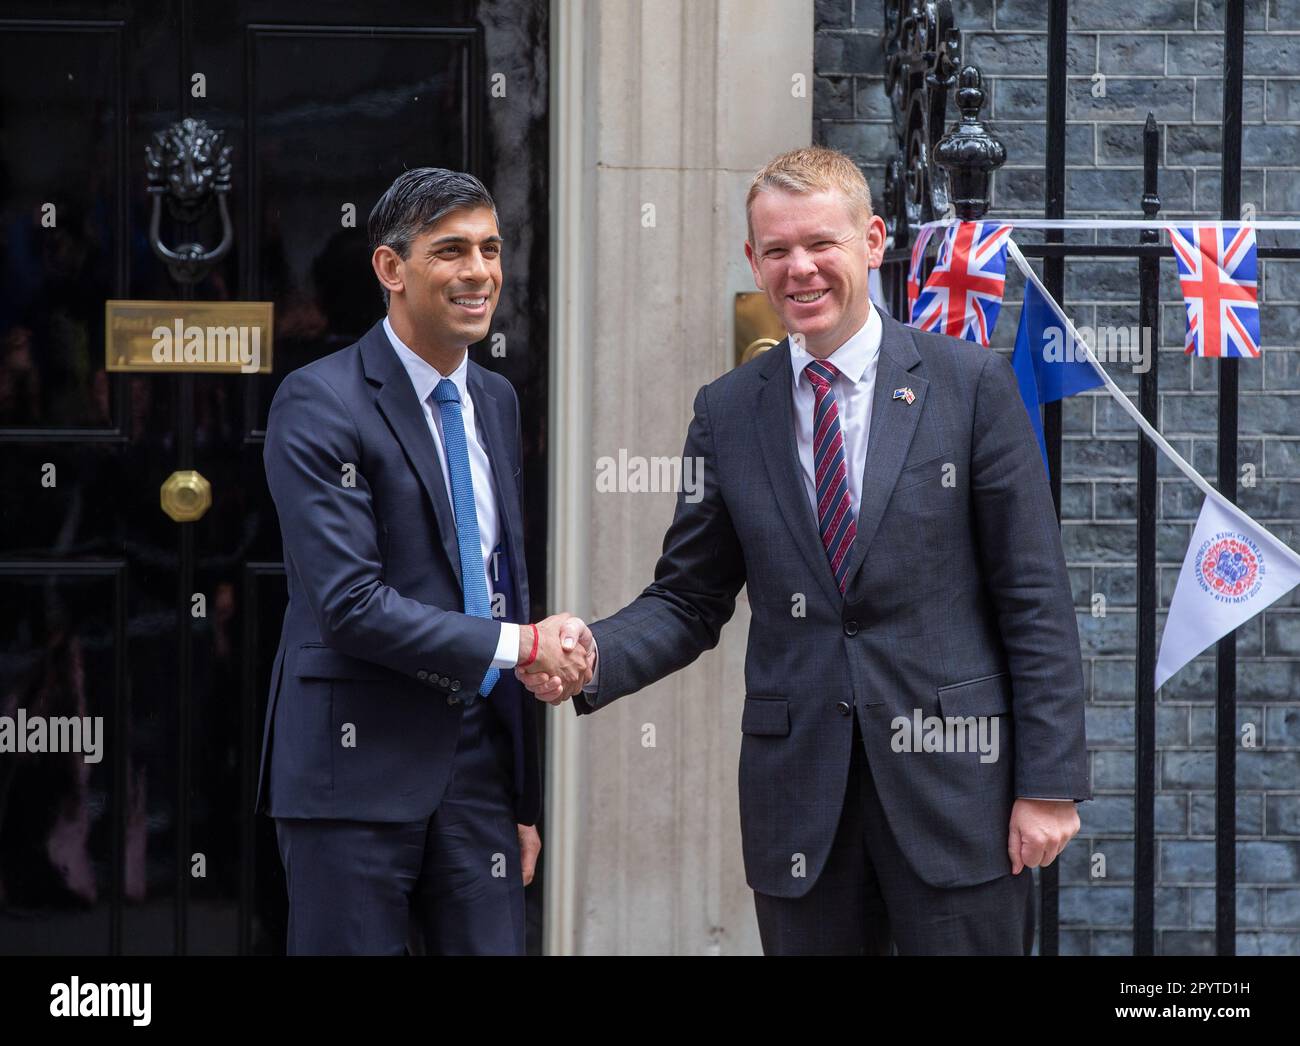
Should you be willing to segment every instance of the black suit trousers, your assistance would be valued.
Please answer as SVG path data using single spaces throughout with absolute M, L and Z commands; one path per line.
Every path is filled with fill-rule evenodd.
M 288 954 L 382 955 L 421 954 L 525 954 L 525 926 L 522 869 L 511 792 L 512 743 L 483 698 L 464 708 L 450 781 L 433 816 L 412 823 L 276 818 L 277 835 L 289 893 Z
M 1035 899 L 1031 869 L 968 887 L 944 889 L 927 885 L 912 870 L 890 830 L 867 763 L 860 729 L 855 715 L 854 742 L 846 792 L 834 843 L 822 872 L 808 893 L 799 898 L 782 898 L 754 891 L 762 947 L 766 955 L 932 955 L 1029 955 L 1035 931 Z

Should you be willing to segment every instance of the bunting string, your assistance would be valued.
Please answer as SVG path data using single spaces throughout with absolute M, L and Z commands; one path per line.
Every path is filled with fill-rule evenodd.
M 1300 231 L 1300 219 L 1234 220 L 1206 220 L 1191 217 L 1179 219 L 1057 219 L 1023 218 L 996 216 L 982 220 L 1021 229 L 1044 230 L 1108 229 L 1156 229 L 1166 231 L 1191 225 L 1215 227 L 1245 227 L 1261 230 L 1289 230 Z M 955 218 L 946 218 L 924 223 L 916 228 L 923 229 L 944 229 L 961 221 Z
M 1264 528 L 1216 489 L 1154 428 L 1137 407 L 1112 379 L 1054 297 L 1050 294 L 1013 240 L 1008 240 L 1008 253 L 1026 279 L 1039 291 L 1069 335 L 1083 352 L 1113 398 L 1144 434 L 1205 495 L 1231 515 L 1240 517 L 1272 538 L 1278 552 L 1291 560 L 1300 568 L 1300 554 Z

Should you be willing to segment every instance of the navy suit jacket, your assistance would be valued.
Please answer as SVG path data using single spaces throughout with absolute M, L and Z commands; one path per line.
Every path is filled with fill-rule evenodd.
M 462 695 L 476 693 L 499 645 L 500 622 L 464 615 L 454 515 L 422 406 L 380 322 L 357 343 L 286 375 L 270 408 L 264 452 L 265 471 L 280 520 L 289 598 L 270 686 L 256 808 L 274 817 L 344 819 L 393 822 L 425 819 L 435 811 L 446 788 L 459 734 Z M 506 600 L 520 623 L 530 619 L 519 480 L 522 454 L 517 396 L 507 379 L 469 361 L 467 379 L 480 437 L 490 459 L 505 549 L 514 582 Z M 521 824 L 535 824 L 541 810 L 536 702 L 505 669 L 487 700 L 512 739 L 515 818 Z
M 584 715 L 685 666 L 716 642 L 744 584 L 752 613 L 745 667 L 739 795 L 745 866 L 750 887 L 778 897 L 800 897 L 814 885 L 833 843 L 846 789 L 855 714 L 860 719 L 869 769 L 899 847 L 920 879 L 939 888 L 974 885 L 1011 873 L 1006 838 L 1014 797 L 1089 799 L 1082 664 L 1072 598 L 1047 474 L 1007 359 L 963 341 L 913 330 L 885 315 L 857 524 L 844 595 L 832 575 L 796 458 L 790 349 L 786 341 L 699 390 L 683 455 L 702 460 L 700 499 L 681 494 L 651 585 L 628 607 L 591 626 L 599 648 L 599 690 L 574 706 Z M 994 717 L 999 729 L 999 759 L 985 763 L 978 752 L 895 751 L 896 720 L 932 717 Z M 913 402 L 892 394 L 909 387 Z

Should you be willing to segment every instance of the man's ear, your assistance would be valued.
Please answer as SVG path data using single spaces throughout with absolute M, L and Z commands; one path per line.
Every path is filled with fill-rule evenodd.
M 372 258 L 372 267 L 381 285 L 391 293 L 400 293 L 404 291 L 404 281 L 401 268 L 403 259 L 388 245 L 381 245 L 375 249 Z
M 867 251 L 869 268 L 876 269 L 882 264 L 886 247 L 887 229 L 883 219 L 878 215 L 873 214 L 868 224 L 866 235 Z
M 747 240 L 744 245 L 745 255 L 751 266 L 756 286 L 760 290 L 765 290 L 765 288 L 751 243 Z

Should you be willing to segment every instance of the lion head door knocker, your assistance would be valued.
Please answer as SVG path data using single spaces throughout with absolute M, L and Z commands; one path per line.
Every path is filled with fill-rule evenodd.
M 150 227 L 150 243 L 155 254 L 166 263 L 173 278 L 179 283 L 192 284 L 201 280 L 229 251 L 233 242 L 233 230 L 227 203 L 227 195 L 231 187 L 231 146 L 224 144 L 224 132 L 213 129 L 202 119 L 186 118 L 156 133 L 146 149 L 148 191 L 153 197 Z M 222 240 L 210 251 L 200 243 L 184 243 L 173 248 L 163 244 L 161 237 L 161 214 L 164 197 L 170 216 L 176 221 L 190 225 L 208 212 L 215 197 L 222 226 Z

